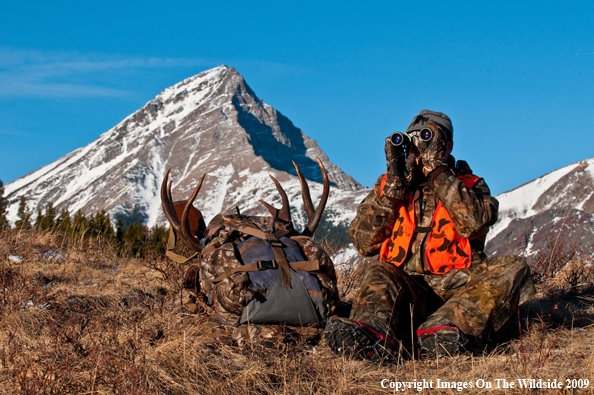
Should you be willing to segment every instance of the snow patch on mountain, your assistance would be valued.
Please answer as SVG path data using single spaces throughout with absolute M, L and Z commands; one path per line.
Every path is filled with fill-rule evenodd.
M 578 164 L 573 164 L 554 171 L 536 179 L 517 188 L 508 192 L 501 194 L 496 197 L 500 204 L 500 213 L 506 214 L 509 213 L 514 213 L 518 216 L 531 216 L 537 213 L 532 207 L 539 197 L 564 176 L 576 168 Z
M 499 202 L 499 220 L 490 230 L 486 240 L 493 239 L 500 231 L 506 228 L 514 218 L 525 218 L 530 217 L 542 211 L 544 209 L 536 210 L 533 208 L 539 197 L 543 194 L 563 177 L 575 169 L 580 164 L 576 163 L 571 165 L 561 168 L 549 173 L 512 190 L 496 196 L 496 198 Z M 545 207 L 549 208 L 554 204 L 554 200 Z
M 151 151 L 149 159 L 153 166 L 147 170 L 142 183 L 137 184 L 138 186 L 137 194 L 139 201 L 144 203 L 147 220 L 146 225 L 152 227 L 156 225 L 162 209 L 161 206 L 160 193 L 161 179 L 160 175 L 165 172 L 165 167 L 162 155 L 163 147 L 162 145 L 156 145 Z
M 225 199 L 230 188 L 229 182 L 234 173 L 233 165 L 230 162 L 227 166 L 219 168 L 211 174 L 215 179 L 214 186 L 207 192 L 207 196 L 209 196 L 206 201 L 204 213 L 205 216 L 213 216 L 223 211 Z

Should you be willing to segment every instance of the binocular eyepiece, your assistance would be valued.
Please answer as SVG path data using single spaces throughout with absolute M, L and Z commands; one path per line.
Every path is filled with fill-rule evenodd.
M 431 141 L 433 137 L 433 133 L 429 128 L 425 128 L 419 131 L 413 131 L 406 133 L 395 132 L 391 135 L 390 140 L 392 144 L 397 147 L 402 146 L 407 146 L 411 144 L 413 137 L 417 137 L 421 143 L 425 143 L 422 145 L 425 145 Z M 426 148 L 425 146 L 421 148 Z

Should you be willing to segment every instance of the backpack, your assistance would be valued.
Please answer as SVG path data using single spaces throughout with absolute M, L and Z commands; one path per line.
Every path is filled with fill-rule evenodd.
M 187 269 L 184 279 L 184 286 L 191 294 L 185 304 L 190 311 L 197 312 L 203 304 L 207 305 L 223 324 L 233 327 L 249 324 L 300 327 L 323 328 L 338 303 L 337 283 L 333 263 L 324 249 L 311 239 L 321 218 L 329 194 L 329 183 L 326 171 L 320 160 L 316 158 L 322 172 L 324 188 L 319 206 L 314 212 L 307 184 L 296 164 L 295 166 L 300 182 L 308 221 L 301 234 L 295 231 L 291 220 L 288 199 L 286 194 L 276 179 L 271 176 L 282 198 L 283 207 L 279 210 L 265 202 L 259 201 L 270 211 L 271 217 L 241 215 L 238 208 L 236 214 L 218 214 L 206 227 L 199 211 L 192 206 L 205 176 L 201 180 L 188 201 L 172 203 L 171 183 L 167 186 L 169 169 L 165 175 L 161 189 L 161 201 L 166 216 L 172 227 L 167 255 L 179 263 L 185 263 L 188 259 L 196 257 L 198 262 Z M 176 235 L 182 238 L 185 244 L 196 251 L 191 258 L 182 258 L 171 251 Z
M 333 312 L 338 300 L 336 277 L 332 261 L 326 252 L 308 236 L 296 235 L 291 236 L 283 235 L 283 229 L 287 224 L 276 218 L 218 214 L 204 233 L 213 235 L 200 254 L 198 265 L 192 265 L 186 273 L 184 287 L 193 293 L 185 304 L 193 311 L 197 298 L 203 299 L 223 323 L 232 326 L 247 324 L 263 324 L 284 325 L 297 327 L 310 326 L 322 328 Z

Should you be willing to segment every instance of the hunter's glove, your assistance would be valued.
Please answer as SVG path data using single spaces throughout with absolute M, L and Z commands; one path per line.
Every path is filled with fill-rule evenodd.
M 426 176 L 437 168 L 447 165 L 445 157 L 446 155 L 446 138 L 441 130 L 435 130 L 433 138 L 426 149 L 422 150 L 421 157 L 424 165 L 423 172 Z
M 385 152 L 387 167 L 387 173 L 392 176 L 404 178 L 406 176 L 405 172 L 406 172 L 405 152 L 403 146 L 395 147 L 391 142 L 389 136 L 385 141 Z
M 387 175 L 382 193 L 389 198 L 398 199 L 404 199 L 406 192 L 406 188 L 409 184 L 410 180 L 411 168 L 407 164 L 405 152 L 403 146 L 397 147 L 392 144 L 389 137 L 385 140 L 385 151 L 387 167 Z

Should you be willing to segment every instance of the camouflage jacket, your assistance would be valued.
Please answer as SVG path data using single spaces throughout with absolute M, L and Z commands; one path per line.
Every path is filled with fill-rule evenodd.
M 490 189 L 481 177 L 472 188 L 468 188 L 455 175 L 472 173 L 466 162 L 459 161 L 456 167 L 440 174 L 432 181 L 427 181 L 419 185 L 410 184 L 404 179 L 396 177 L 388 178 L 382 194 L 380 189 L 383 175 L 379 177 L 371 192 L 358 207 L 357 214 L 350 227 L 348 233 L 357 251 L 365 256 L 378 254 L 382 244 L 390 236 L 397 218 L 399 205 L 406 204 L 408 194 L 412 192 L 415 208 L 416 224 L 421 227 L 430 227 L 439 200 L 452 218 L 456 229 L 461 236 L 469 239 L 472 252 L 472 266 L 479 264 L 485 259 L 484 248 L 485 237 L 489 229 L 497 220 L 498 201 L 490 195 Z M 420 273 L 430 273 L 425 260 L 423 251 L 427 241 L 428 233 L 415 233 L 405 260 L 405 270 Z

